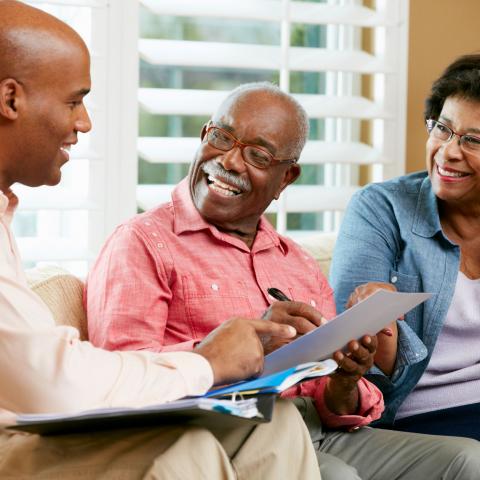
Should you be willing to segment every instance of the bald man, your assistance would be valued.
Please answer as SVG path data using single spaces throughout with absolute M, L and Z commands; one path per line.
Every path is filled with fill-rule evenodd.
M 187 395 L 202 395 L 213 385 L 235 381 L 257 374 L 263 368 L 263 350 L 258 333 L 289 338 L 297 334 L 292 327 L 264 321 L 233 318 L 215 330 L 191 352 L 173 352 L 158 354 L 143 352 L 107 352 L 79 339 L 79 332 L 72 327 L 56 326 L 48 309 L 27 287 L 10 225 L 18 199 L 9 187 L 17 182 L 30 186 L 55 185 L 61 180 L 61 168 L 69 159 L 69 150 L 77 141 L 78 133 L 86 133 L 92 127 L 82 99 L 90 91 L 89 54 L 81 38 L 69 27 L 54 17 L 16 1 L 0 0 L 0 419 L 5 426 L 17 413 L 72 412 L 99 407 L 140 406 L 174 400 Z M 291 478 L 320 479 L 316 458 L 305 426 L 295 408 L 287 402 L 278 402 L 272 423 L 256 427 L 245 426 L 236 430 L 218 428 L 213 432 L 201 428 L 169 427 L 43 438 L 35 435 L 13 433 L 0 428 L 0 478 L 115 478 L 169 478 L 190 479 L 241 478 L 250 479 Z

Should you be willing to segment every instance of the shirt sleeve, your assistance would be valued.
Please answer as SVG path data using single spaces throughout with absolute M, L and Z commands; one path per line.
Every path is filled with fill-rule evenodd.
M 359 406 L 355 415 L 338 415 L 330 411 L 327 406 L 324 399 L 324 395 L 328 377 L 321 377 L 321 378 L 305 382 L 286 390 L 282 395 L 282 397 L 290 398 L 298 396 L 305 396 L 312 397 L 315 401 L 316 409 L 323 424 L 329 428 L 342 428 L 350 430 L 367 425 L 381 417 L 384 408 L 383 396 L 379 389 L 363 377 L 357 384 L 359 396 Z
M 110 350 L 147 350 L 155 352 L 168 351 L 191 351 L 200 338 L 195 338 L 170 346 L 164 346 L 165 329 L 167 324 L 169 303 L 173 297 L 166 268 L 158 258 L 151 243 L 147 242 L 142 233 L 129 223 L 119 227 L 107 241 L 89 275 L 85 292 L 85 299 L 88 321 L 89 338 L 94 345 Z
M 91 343 L 79 340 L 79 333 L 74 327 L 56 326 L 47 307 L 24 285 L 10 279 L 0 278 L 0 305 L 2 313 L 0 324 L 0 407 L 13 412 L 34 413 L 56 412 L 69 413 L 93 408 L 114 407 L 135 407 L 166 402 L 190 395 L 203 395 L 213 384 L 213 373 L 208 361 L 198 354 L 186 352 L 156 354 L 149 352 L 110 352 L 94 347 Z
M 390 283 L 397 257 L 401 254 L 403 241 L 395 211 L 395 206 L 378 185 L 373 184 L 354 194 L 345 213 L 336 243 L 330 273 L 330 281 L 335 293 L 337 312 L 343 312 L 350 295 L 357 286 L 367 282 L 377 282 Z M 375 375 L 375 382 L 383 389 L 392 389 L 397 385 L 397 381 L 403 374 L 405 366 L 422 361 L 426 355 L 426 347 L 405 321 L 398 322 L 399 334 L 396 365 L 391 377 L 386 376 L 384 372 L 374 366 L 368 375 Z
M 392 204 L 378 192 L 370 187 L 357 193 L 353 196 L 345 213 L 335 246 L 330 272 L 330 282 L 334 290 L 337 309 L 339 313 L 345 310 L 348 298 L 357 286 L 367 282 L 379 282 L 390 283 L 390 274 L 399 251 L 400 235 Z

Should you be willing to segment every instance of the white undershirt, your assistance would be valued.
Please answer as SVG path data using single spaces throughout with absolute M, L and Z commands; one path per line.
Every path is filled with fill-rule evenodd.
M 443 326 L 426 370 L 415 388 L 401 406 L 397 414 L 396 419 L 431 411 L 480 402 L 480 279 L 471 280 L 459 271 L 452 301 Z

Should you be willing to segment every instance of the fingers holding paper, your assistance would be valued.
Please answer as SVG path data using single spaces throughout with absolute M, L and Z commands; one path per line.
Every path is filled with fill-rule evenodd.
M 347 352 L 338 351 L 334 353 L 333 357 L 339 367 L 334 375 L 350 380 L 355 384 L 363 376 L 364 376 L 373 365 L 377 346 L 377 340 L 376 336 L 365 335 L 359 340 L 352 340 L 347 345 Z
M 394 292 L 398 291 L 393 284 L 381 282 L 369 282 L 356 287 L 350 296 L 347 302 L 346 308 L 350 308 L 357 303 L 365 299 L 373 294 L 377 291 L 382 289 Z M 390 337 L 394 334 L 393 331 L 396 330 L 396 322 L 392 322 L 389 326 L 378 332 Z M 400 318 L 402 321 L 404 317 L 403 315 Z
M 319 311 L 306 303 L 293 301 L 279 301 L 273 303 L 263 315 L 262 318 L 271 322 L 279 324 L 289 325 L 296 329 L 298 335 L 303 335 L 326 323 L 326 320 Z M 264 348 L 266 354 L 271 352 L 290 342 L 293 338 L 281 338 L 274 336 L 265 336 L 262 341 Z
M 328 385 L 325 391 L 325 401 L 329 409 L 333 412 L 339 415 L 343 415 L 354 414 L 358 408 L 358 392 L 357 383 L 373 365 L 377 344 L 377 340 L 375 336 L 365 335 L 359 340 L 353 340 L 348 343 L 346 352 L 338 351 L 334 353 L 333 357 L 339 367 L 335 373 L 330 376 Z

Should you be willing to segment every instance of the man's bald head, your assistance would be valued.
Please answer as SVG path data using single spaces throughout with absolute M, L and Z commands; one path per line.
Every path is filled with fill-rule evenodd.
M 290 157 L 298 159 L 308 138 L 309 130 L 309 120 L 306 112 L 297 100 L 291 95 L 283 91 L 275 84 L 268 82 L 252 82 L 243 84 L 232 90 L 222 103 L 219 109 L 221 111 L 230 106 L 236 104 L 249 101 L 254 96 L 265 96 L 279 101 L 283 104 L 283 108 L 287 110 L 292 114 L 289 117 L 289 126 L 288 130 L 290 134 L 289 139 L 285 138 L 288 144 L 285 145 L 285 154 Z
M 0 80 L 11 77 L 23 82 L 43 74 L 45 67 L 51 67 L 57 58 L 69 52 L 73 53 L 79 49 L 87 53 L 87 48 L 79 35 L 65 23 L 43 11 L 14 0 L 0 0 Z
M 16 182 L 31 186 L 58 184 L 61 177 L 61 167 L 69 160 L 69 148 L 76 143 L 79 132 L 86 132 L 92 127 L 83 100 L 91 87 L 90 70 L 90 60 L 87 48 L 78 34 L 63 22 L 40 10 L 12 0 L 0 0 L 0 190 L 5 190 Z

